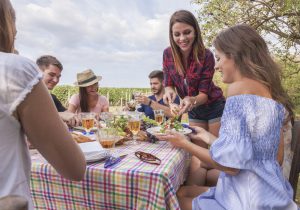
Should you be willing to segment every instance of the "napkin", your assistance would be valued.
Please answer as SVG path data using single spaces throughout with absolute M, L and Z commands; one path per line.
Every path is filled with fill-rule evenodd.
M 92 161 L 94 161 L 106 158 L 106 157 L 110 156 L 110 155 L 109 151 L 105 149 L 96 141 L 94 142 L 89 142 L 78 144 L 84 154 L 85 157 L 87 162 Z

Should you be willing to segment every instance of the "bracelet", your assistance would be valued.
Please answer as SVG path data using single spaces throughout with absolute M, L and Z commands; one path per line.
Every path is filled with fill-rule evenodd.
M 149 106 L 151 106 L 152 102 L 151 98 L 148 105 Z

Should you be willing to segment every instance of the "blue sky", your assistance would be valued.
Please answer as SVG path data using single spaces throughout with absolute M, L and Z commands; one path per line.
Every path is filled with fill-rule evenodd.
M 50 54 L 55 56 L 63 63 L 64 67 L 61 79 L 59 84 L 72 84 L 76 78 L 76 73 L 89 68 L 93 69 L 97 75 L 101 75 L 103 79 L 99 86 L 108 87 L 149 87 L 148 75 L 153 69 L 162 69 L 162 54 L 164 49 L 169 46 L 168 33 L 168 29 L 169 19 L 172 13 L 180 9 L 186 9 L 196 14 L 198 5 L 191 4 L 190 0 L 68 0 L 11 0 L 16 11 L 17 19 L 17 28 L 18 32 L 16 40 L 16 47 L 20 54 L 33 60 L 44 54 Z

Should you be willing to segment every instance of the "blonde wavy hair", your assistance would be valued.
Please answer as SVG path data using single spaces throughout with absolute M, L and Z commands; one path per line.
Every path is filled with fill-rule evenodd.
M 272 98 L 278 102 L 284 105 L 289 114 L 287 120 L 292 120 L 293 122 L 294 116 L 293 109 L 293 105 L 288 95 L 284 89 L 281 83 L 281 69 L 272 58 L 269 51 L 266 43 L 262 37 L 257 33 L 255 29 L 245 24 L 241 24 L 226 29 L 220 32 L 214 40 L 213 44 L 216 49 L 224 53 L 228 58 L 232 58 L 243 76 L 250 78 L 259 82 L 265 85 L 270 91 Z

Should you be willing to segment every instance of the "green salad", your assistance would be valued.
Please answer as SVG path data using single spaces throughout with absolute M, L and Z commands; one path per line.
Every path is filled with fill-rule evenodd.
M 170 130 L 174 129 L 179 132 L 179 131 L 183 130 L 183 127 L 181 123 L 178 118 L 179 117 L 174 117 L 176 118 L 171 118 L 164 122 L 161 126 L 160 133 L 164 133 L 168 130 Z

